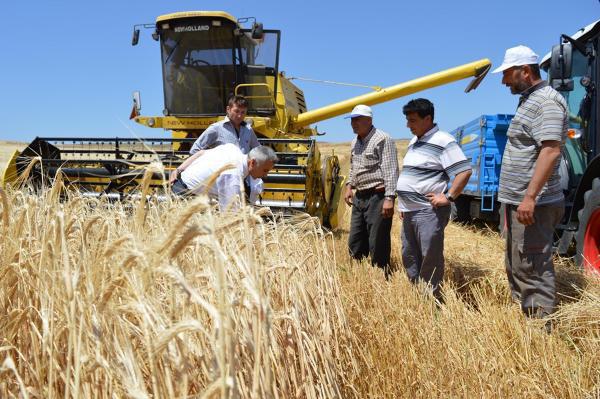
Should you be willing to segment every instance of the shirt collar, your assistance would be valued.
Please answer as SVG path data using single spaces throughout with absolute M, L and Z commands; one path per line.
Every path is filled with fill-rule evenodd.
M 224 123 L 227 123 L 231 124 L 231 122 L 227 115 L 226 115 L 224 119 L 223 118 Z M 246 126 L 247 122 L 245 120 L 241 122 L 241 126 Z
M 360 141 L 361 144 L 364 144 L 369 141 L 369 140 L 373 135 L 376 130 L 377 129 L 373 126 L 372 126 L 370 131 L 364 139 L 361 139 L 361 138 L 357 136 L 357 140 Z
M 543 80 L 542 81 L 530 87 L 521 93 L 521 95 L 519 101 L 519 105 L 520 105 L 534 92 L 547 86 L 548 86 L 548 82 Z
M 416 139 L 418 140 L 422 140 L 438 131 L 439 129 L 438 125 L 436 124 L 434 124 L 434 126 L 432 128 L 419 138 Z

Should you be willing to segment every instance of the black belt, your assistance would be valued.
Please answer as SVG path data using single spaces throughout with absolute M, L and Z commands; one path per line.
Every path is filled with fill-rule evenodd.
M 362 196 L 371 195 L 382 193 L 386 192 L 385 191 L 385 188 L 369 188 L 371 189 L 360 190 L 356 190 L 356 195 Z

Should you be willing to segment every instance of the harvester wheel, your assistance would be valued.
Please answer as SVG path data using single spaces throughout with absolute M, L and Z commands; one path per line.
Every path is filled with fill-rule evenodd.
M 325 203 L 323 207 L 324 211 L 323 218 L 323 223 L 326 227 L 335 228 L 337 224 L 337 218 L 335 214 L 338 208 L 338 204 L 334 204 L 336 187 L 340 178 L 339 173 L 340 172 L 339 159 L 334 155 L 322 157 L 321 170 L 321 181 L 323 197 Z
M 339 173 L 339 161 L 337 157 L 333 155 L 323 156 L 321 167 L 321 179 L 323 194 L 323 196 L 328 206 L 331 206 L 331 201 L 333 197 L 335 186 Z
M 576 259 L 578 264 L 587 271 L 600 273 L 600 178 L 595 178 L 592 182 L 592 188 L 584 194 L 584 207 L 578 212 L 579 222 L 579 228 L 576 235 L 577 249 Z

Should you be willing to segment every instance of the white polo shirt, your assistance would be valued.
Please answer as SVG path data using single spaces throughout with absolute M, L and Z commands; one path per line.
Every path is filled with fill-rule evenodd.
M 195 194 L 206 192 L 209 181 L 215 174 L 220 173 L 213 184 L 208 187 L 208 195 L 218 200 L 221 209 L 225 209 L 237 196 L 242 197 L 243 193 L 243 180 L 249 175 L 248 166 L 248 156 L 242 153 L 240 149 L 236 145 L 228 143 L 219 146 L 212 149 L 207 150 L 181 173 L 181 179 L 190 190 Z

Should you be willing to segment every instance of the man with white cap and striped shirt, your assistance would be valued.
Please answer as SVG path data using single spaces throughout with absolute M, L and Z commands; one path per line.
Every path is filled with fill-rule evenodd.
M 512 94 L 520 95 L 518 108 L 507 132 L 508 139 L 502 159 L 498 199 L 505 206 L 506 238 L 506 269 L 509 285 L 514 299 L 520 301 L 523 312 L 530 317 L 544 317 L 555 311 L 555 274 L 552 258 L 553 233 L 564 212 L 564 199 L 558 170 L 568 128 L 568 109 L 564 97 L 541 79 L 537 54 L 524 45 L 507 49 L 502 65 L 492 72 L 503 74 L 502 83 L 510 88 Z
M 372 120 L 373 114 L 371 108 L 366 105 L 356 105 L 347 118 L 351 118 L 351 126 L 356 136 L 353 140 L 351 146 L 350 171 L 343 200 L 352 208 L 350 232 L 348 245 L 351 256 L 356 259 L 361 259 L 370 255 L 372 264 L 383 269 L 386 279 L 390 273 L 389 269 L 391 246 L 391 228 L 394 209 L 395 187 L 399 171 L 395 144 L 389 135 L 373 126 Z

